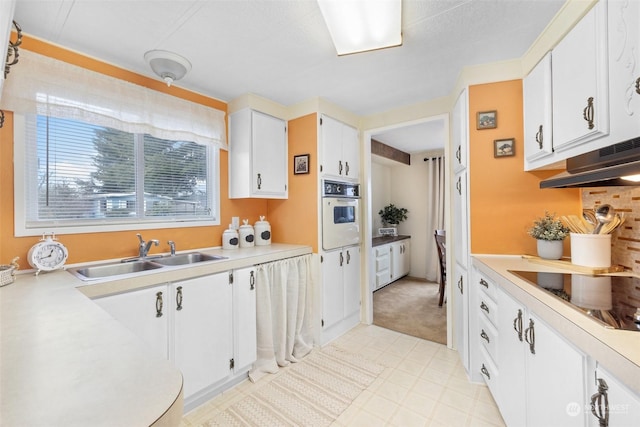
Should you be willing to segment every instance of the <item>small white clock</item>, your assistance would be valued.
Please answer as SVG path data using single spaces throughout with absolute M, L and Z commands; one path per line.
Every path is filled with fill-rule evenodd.
M 68 250 L 61 242 L 57 241 L 53 233 L 49 235 L 43 235 L 42 239 L 39 242 L 32 246 L 28 253 L 27 259 L 32 268 L 36 270 L 36 276 L 42 271 L 52 271 L 63 267 L 68 257 Z

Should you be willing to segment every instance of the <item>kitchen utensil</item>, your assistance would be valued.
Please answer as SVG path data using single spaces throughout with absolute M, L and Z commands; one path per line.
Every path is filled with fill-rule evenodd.
M 598 223 L 594 229 L 592 234 L 599 234 L 601 230 L 604 225 L 609 223 L 614 220 L 615 216 L 615 209 L 611 205 L 603 204 L 594 209 L 596 218 Z
M 586 221 L 593 226 L 597 226 L 597 219 L 596 219 L 594 211 L 591 209 L 583 209 L 582 215 L 584 220 Z

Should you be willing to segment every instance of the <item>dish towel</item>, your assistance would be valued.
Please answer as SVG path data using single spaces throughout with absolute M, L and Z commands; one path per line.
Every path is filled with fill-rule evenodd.
M 313 347 L 313 297 L 318 268 L 312 254 L 301 256 L 263 264 L 257 266 L 256 291 L 257 359 L 249 373 L 250 381 L 255 382 L 268 373 L 276 373 L 280 366 L 287 366 L 292 362 L 296 362 L 310 352 Z

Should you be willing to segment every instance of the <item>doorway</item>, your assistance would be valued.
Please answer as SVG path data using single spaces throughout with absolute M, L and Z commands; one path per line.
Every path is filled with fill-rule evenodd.
M 432 230 L 427 230 L 427 197 L 421 190 L 426 184 L 427 177 L 424 162 L 425 157 L 448 155 L 449 124 L 448 113 L 412 122 L 408 122 L 365 132 L 364 136 L 365 154 L 365 181 L 368 185 L 363 192 L 366 196 L 364 203 L 365 215 L 368 219 L 364 223 L 364 238 L 369 244 L 365 249 L 367 259 L 372 260 L 372 239 L 378 235 L 378 229 L 383 225 L 377 211 L 390 202 L 409 210 L 408 219 L 398 226 L 399 234 L 411 236 L 411 267 L 408 277 L 385 287 L 376 292 L 376 297 L 374 301 L 375 277 L 373 263 L 369 261 L 368 285 L 364 301 L 367 323 L 381 323 L 374 320 L 375 303 L 388 305 L 389 310 L 385 309 L 385 317 L 393 317 L 394 309 L 398 314 L 409 310 L 401 301 L 404 295 L 407 302 L 416 301 L 415 294 L 412 298 L 409 288 L 422 285 L 423 291 L 430 287 L 438 308 L 437 313 L 449 324 L 450 315 L 444 307 L 440 308 L 437 304 L 437 275 L 427 273 L 426 259 L 430 256 L 434 257 L 433 264 L 436 269 L 437 259 Z M 372 139 L 409 154 L 410 165 L 406 165 L 375 154 L 371 154 L 371 143 Z M 383 298 L 385 294 L 392 295 L 395 303 L 381 303 L 379 296 Z M 445 199 L 445 225 L 448 221 L 448 193 Z M 422 309 L 433 315 L 434 308 L 427 308 L 423 299 Z M 432 247 L 432 255 L 428 255 L 429 250 L 428 245 Z M 416 306 L 417 313 L 420 313 L 420 308 Z

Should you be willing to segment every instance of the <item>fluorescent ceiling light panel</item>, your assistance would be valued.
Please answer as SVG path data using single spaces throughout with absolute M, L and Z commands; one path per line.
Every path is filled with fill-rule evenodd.
M 337 51 L 338 55 L 342 55 L 390 47 L 400 46 L 402 42 L 401 23 L 401 0 L 317 0 Z

